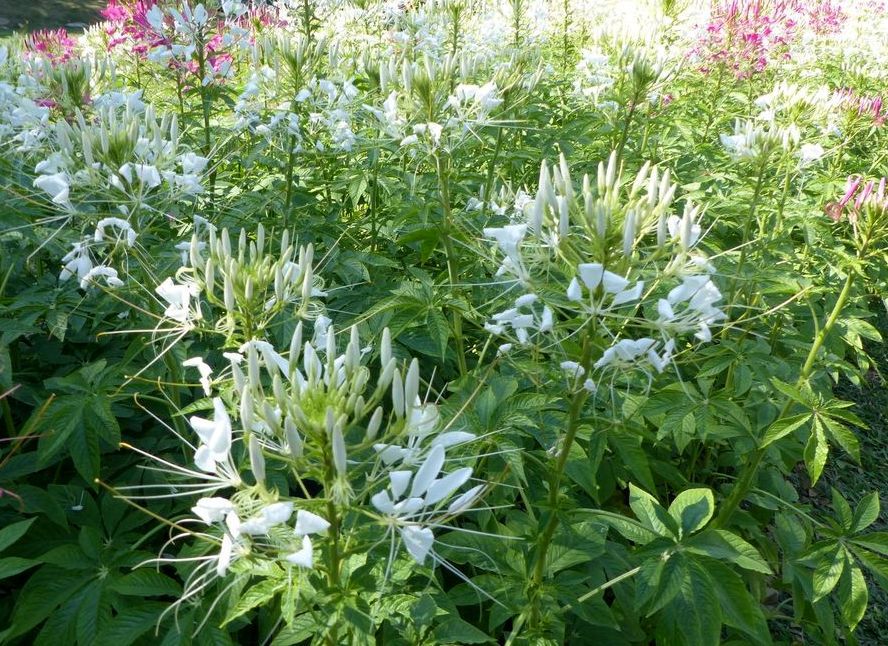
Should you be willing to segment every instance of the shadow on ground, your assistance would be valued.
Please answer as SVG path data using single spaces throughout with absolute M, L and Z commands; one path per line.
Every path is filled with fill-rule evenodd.
M 99 12 L 106 4 L 105 0 L 2 0 L 0 4 L 0 34 L 15 31 L 31 31 L 40 29 L 64 27 L 75 31 L 100 20 Z

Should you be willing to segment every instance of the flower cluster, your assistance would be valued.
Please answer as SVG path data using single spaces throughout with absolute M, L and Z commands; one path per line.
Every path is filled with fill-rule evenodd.
M 511 337 L 515 343 L 567 353 L 567 359 L 561 362 L 562 371 L 591 392 L 597 389 L 596 380 L 610 373 L 611 379 L 631 369 L 663 371 L 689 334 L 704 343 L 712 340 L 711 328 L 727 318 L 719 304 L 723 296 L 711 278 L 714 269 L 698 247 L 703 234 L 698 222 L 699 210 L 688 201 L 682 216 L 669 214 L 676 188 L 669 175 L 646 163 L 625 193 L 615 153 L 606 164 L 600 163 L 596 185 L 586 175 L 579 190 L 574 187 L 565 157 L 551 170 L 543 163 L 537 195 L 523 207 L 526 221 L 483 230 L 486 237 L 495 241 L 503 259 L 497 274 L 522 291 L 510 308 L 493 315 L 485 328 L 492 334 Z M 567 339 L 586 336 L 596 348 L 576 354 L 563 343 Z M 551 280 L 558 275 L 565 283 L 560 293 L 551 293 Z M 500 348 L 501 353 L 513 348 L 512 340 Z
M 798 0 L 723 0 L 713 6 L 710 21 L 692 52 L 701 62 L 701 69 L 708 74 L 713 68 L 724 67 L 739 78 L 745 78 L 763 71 L 770 63 L 790 57 L 790 48 L 808 26 L 822 33 L 831 33 L 840 29 L 844 19 L 841 9 L 829 0 L 818 0 L 814 2 Z
M 64 63 L 75 58 L 77 45 L 74 39 L 70 37 L 65 29 L 44 29 L 30 33 L 25 40 L 26 51 L 33 56 L 43 58 L 53 64 Z

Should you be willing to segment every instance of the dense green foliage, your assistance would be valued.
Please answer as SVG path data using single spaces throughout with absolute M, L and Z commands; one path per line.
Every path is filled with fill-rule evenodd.
M 717 3 L 701 14 L 692 3 L 623 3 L 625 15 L 572 2 L 298 2 L 269 5 L 111 2 L 105 22 L 77 38 L 47 33 L 0 40 L 0 403 L 5 431 L 0 450 L 0 644 L 561 644 L 874 643 L 880 636 L 859 627 L 877 587 L 888 588 L 888 540 L 878 492 L 823 487 L 848 482 L 828 465 L 861 463 L 859 434 L 877 422 L 833 394 L 880 381 L 868 350 L 882 343 L 873 312 L 888 305 L 888 168 L 879 92 L 883 63 L 866 37 L 866 21 L 888 21 L 875 7 L 856 13 L 824 3 Z M 764 45 L 735 33 L 769 28 Z

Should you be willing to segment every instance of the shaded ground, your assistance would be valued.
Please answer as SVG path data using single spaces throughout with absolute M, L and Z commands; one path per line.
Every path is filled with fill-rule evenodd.
M 6 33 L 15 30 L 30 31 L 39 29 L 65 27 L 71 30 L 96 22 L 99 18 L 98 11 L 106 5 L 105 0 L 0 0 L 0 33 Z

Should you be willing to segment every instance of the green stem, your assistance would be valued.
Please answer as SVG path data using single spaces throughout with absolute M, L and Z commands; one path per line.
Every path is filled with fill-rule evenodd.
M 727 526 L 736 510 L 749 493 L 755 483 L 758 474 L 758 470 L 766 453 L 767 447 L 759 447 L 753 452 L 722 506 L 715 522 L 715 527 L 723 527 Z M 816 336 L 807 356 L 796 384 L 797 387 L 802 385 L 809 379 L 819 352 L 845 306 L 850 295 L 854 280 L 854 275 L 850 270 L 836 302 L 827 320 Z M 776 420 L 783 419 L 791 408 L 793 401 L 788 398 Z
M 451 203 L 448 172 L 443 159 L 440 155 L 435 155 L 439 187 L 439 191 L 442 205 L 444 220 L 443 244 L 445 251 L 448 278 L 452 290 L 454 290 L 459 276 L 458 259 L 453 246 L 452 234 L 453 228 Z M 451 324 L 456 346 L 457 363 L 461 377 L 466 375 L 467 368 L 462 331 L 462 317 L 457 309 L 451 307 Z
M 567 460 L 580 425 L 580 417 L 589 393 L 581 386 L 574 394 L 570 403 L 566 433 L 559 451 L 555 466 L 550 475 L 548 498 L 549 516 L 540 538 L 534 560 L 534 568 L 531 579 L 532 609 L 530 618 L 531 626 L 537 626 L 539 622 L 539 609 L 540 591 L 544 575 L 547 554 L 559 524 L 558 507 L 560 487 Z M 586 370 L 589 363 L 592 350 L 591 331 L 584 337 L 580 366 Z

